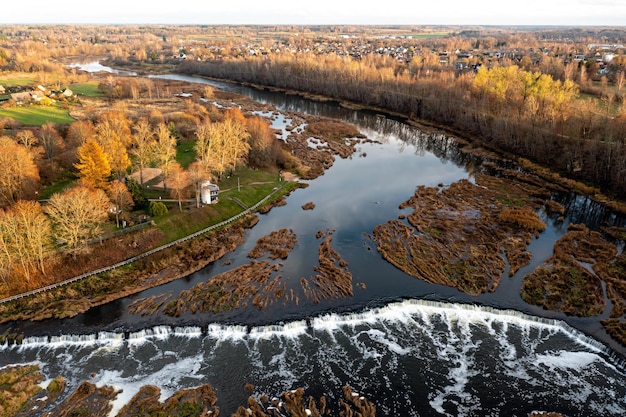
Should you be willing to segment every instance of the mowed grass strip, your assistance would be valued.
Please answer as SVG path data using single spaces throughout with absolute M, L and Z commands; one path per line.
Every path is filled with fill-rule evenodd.
M 31 126 L 41 126 L 49 122 L 56 124 L 63 125 L 72 124 L 75 120 L 69 115 L 69 111 L 61 108 L 53 106 L 48 107 L 46 106 L 30 105 L 28 106 L 11 108 L 9 109 L 0 109 L 0 117 L 7 117 L 15 120 L 24 125 Z

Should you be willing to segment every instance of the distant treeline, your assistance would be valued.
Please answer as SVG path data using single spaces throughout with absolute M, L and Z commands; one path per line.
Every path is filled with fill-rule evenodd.
M 498 67 L 459 74 L 453 71 L 438 71 L 390 60 L 375 59 L 358 61 L 334 56 L 319 56 L 312 53 L 286 56 L 251 57 L 203 62 L 185 61 L 178 66 L 180 72 L 300 91 L 377 107 L 446 126 L 461 134 L 478 138 L 493 147 L 528 159 L 570 178 L 601 188 L 605 192 L 620 196 L 626 195 L 626 117 L 620 95 L 607 93 L 601 101 L 578 99 L 578 87 L 573 81 L 553 79 L 550 75 L 520 70 L 517 66 Z

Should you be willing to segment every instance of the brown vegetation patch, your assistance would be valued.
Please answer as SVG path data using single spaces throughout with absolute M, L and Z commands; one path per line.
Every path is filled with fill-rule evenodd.
M 608 226 L 604 226 L 606 227 L 602 227 L 602 230 L 609 236 L 615 239 L 623 240 L 626 241 L 626 227 Z
M 591 316 L 600 314 L 603 310 L 605 305 L 604 296 L 601 281 L 610 279 L 609 266 L 617 254 L 616 246 L 606 241 L 599 232 L 591 231 L 584 225 L 572 225 L 569 231 L 555 244 L 553 255 L 541 266 L 531 274 L 525 277 L 521 290 L 522 298 L 528 303 L 542 306 L 546 308 L 578 316 Z
M 14 366 L 0 369 L 0 416 L 14 416 L 22 410 L 26 409 L 34 397 L 42 391 L 39 385 L 42 381 L 43 377 L 37 365 L 29 365 L 27 366 Z
M 291 131 L 284 144 L 284 148 L 289 156 L 297 161 L 297 166 L 293 168 L 298 170 L 301 177 L 305 179 L 313 179 L 323 174 L 325 170 L 333 165 L 335 156 L 347 158 L 353 155 L 356 150 L 356 144 L 366 140 L 353 125 L 320 116 L 310 116 L 303 116 L 307 123 L 306 127 L 303 132 Z M 312 136 L 321 141 L 320 145 L 314 148 L 309 145 L 308 140 Z
M 131 417 L 143 415 L 150 416 L 170 416 L 177 417 L 219 415 L 219 408 L 215 407 L 217 400 L 216 392 L 210 384 L 205 384 L 197 388 L 180 390 L 163 402 L 160 401 L 161 391 L 158 387 L 149 385 L 141 387 L 139 391 L 119 412 L 115 417 Z
M 306 202 L 302 207 L 303 210 L 313 210 L 315 208 L 315 204 L 312 202 Z
M 297 242 L 297 237 L 292 229 L 281 229 L 278 231 L 274 231 L 258 240 L 254 248 L 248 253 L 247 257 L 257 259 L 262 257 L 267 254 L 270 259 L 286 259 L 289 253 L 293 248 Z
M 595 268 L 607 284 L 607 295 L 613 304 L 613 308 L 609 318 L 602 321 L 602 323 L 608 333 L 623 345 L 626 345 L 626 253 L 622 253 L 617 258 L 610 262 L 601 264 Z
M 309 123 L 306 128 L 307 133 L 311 136 L 327 138 L 331 140 L 337 140 L 356 137 L 363 137 L 355 126 L 341 121 L 328 119 L 324 120 L 320 118 Z
M 312 396 L 305 397 L 305 390 L 301 388 L 283 392 L 280 399 L 276 397 L 270 399 L 268 395 L 263 395 L 258 398 L 249 397 L 247 407 L 240 406 L 232 416 L 235 417 L 274 417 L 286 415 L 296 417 L 318 416 L 316 417 L 336 415 L 347 417 L 376 417 L 376 406 L 364 397 L 352 391 L 351 387 L 345 386 L 342 388 L 343 398 L 339 400 L 339 410 L 338 414 L 334 412 L 329 405 L 327 399 L 324 395 L 316 402 Z
M 149 416 L 162 416 L 183 417 L 205 415 L 219 415 L 219 408 L 215 407 L 217 397 L 213 388 L 206 384 L 197 388 L 180 390 L 163 402 L 160 401 L 161 391 L 158 387 L 149 385 L 141 387 L 138 392 L 115 416 L 120 417 L 129 417 L 142 415 Z M 84 416 L 101 417 L 108 416 L 112 408 L 112 403 L 120 392 L 109 386 L 98 387 L 92 383 L 84 381 L 73 391 L 71 395 L 60 404 L 55 407 L 49 415 L 60 417 Z
M 502 254 L 506 255 L 511 266 L 510 271 L 511 275 L 530 261 L 531 256 L 526 250 L 532 238 L 532 234 L 544 229 L 545 225 L 532 209 L 538 209 L 542 203 L 533 196 L 543 195 L 542 190 L 534 185 L 522 184 L 512 180 L 477 174 L 475 185 L 465 179 L 452 184 L 447 188 L 419 186 L 413 197 L 401 204 L 400 209 L 411 207 L 415 210 L 407 216 L 408 224 L 398 220 L 392 220 L 375 228 L 373 238 L 377 244 L 377 248 L 384 258 L 409 275 L 434 283 L 455 287 L 469 294 L 476 295 L 486 291 L 494 291 L 498 285 L 506 266 Z
M 498 220 L 503 223 L 511 223 L 529 231 L 537 233 L 543 231 L 546 226 L 537 213 L 525 208 L 503 208 L 498 216 Z
M 272 208 L 286 205 L 287 203 L 286 199 L 284 195 L 281 195 L 280 198 L 276 199 L 270 204 L 264 206 L 259 209 L 259 213 L 264 214 L 268 213 Z
M 353 295 L 352 274 L 349 272 L 347 263 L 341 257 L 331 246 L 332 238 L 332 232 L 329 231 L 325 233 L 320 231 L 315 235 L 319 238 L 326 236 L 326 237 L 319 247 L 319 253 L 318 257 L 319 265 L 314 268 L 318 274 L 312 279 L 313 287 L 305 277 L 300 280 L 304 293 L 307 298 L 315 303 L 319 303 L 322 299 L 351 296 Z
M 217 313 L 245 307 L 252 304 L 261 309 L 271 303 L 275 299 L 279 299 L 283 296 L 285 284 L 279 285 L 280 276 L 272 277 L 273 273 L 279 269 L 279 265 L 272 265 L 267 261 L 255 262 L 241 266 L 215 276 L 208 280 L 180 293 L 178 297 L 169 302 L 163 309 L 164 314 L 176 317 L 187 312 Z
M 116 391 L 112 386 L 104 386 L 99 388 L 94 384 L 85 381 L 67 398 L 59 405 L 54 409 L 54 416 L 61 417 L 84 416 L 107 416 L 112 409 L 112 402 L 121 391 Z

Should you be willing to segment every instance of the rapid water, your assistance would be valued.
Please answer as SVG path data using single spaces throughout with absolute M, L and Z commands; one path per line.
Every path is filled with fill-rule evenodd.
M 600 344 L 559 321 L 540 319 L 511 311 L 482 308 L 469 305 L 407 300 L 352 314 L 325 314 L 309 320 L 269 326 L 248 327 L 213 324 L 196 327 L 177 327 L 162 326 L 127 334 L 105 332 L 90 336 L 69 336 L 47 339 L 26 339 L 21 345 L 0 347 L 3 359 L 15 363 L 39 362 L 47 376 L 65 375 L 72 387 L 86 379 L 98 385 L 112 385 L 123 390 L 114 405 L 112 416 L 145 384 L 161 386 L 163 400 L 179 389 L 209 383 L 216 388 L 222 413 L 227 415 L 246 402 L 248 395 L 242 388 L 249 382 L 256 387 L 254 395 L 276 395 L 299 386 L 317 398 L 324 393 L 336 404 L 341 385 L 349 385 L 373 402 L 381 416 L 484 416 L 525 415 L 534 410 L 557 410 L 570 416 L 626 416 L 626 378 L 622 363 Z
M 331 103 L 318 103 L 275 92 L 267 92 L 185 76 L 169 76 L 179 79 L 210 83 L 286 111 L 295 111 L 340 118 L 354 124 L 375 143 L 359 145 L 353 159 L 337 160 L 329 172 L 288 197 L 288 205 L 271 209 L 249 233 L 244 245 L 218 262 L 184 279 L 111 303 L 69 320 L 22 324 L 19 329 L 28 336 L 20 346 L 0 345 L 0 366 L 38 362 L 47 378 L 63 375 L 69 383 L 65 397 L 84 380 L 123 389 L 115 404 L 112 416 L 145 384 L 160 386 L 164 399 L 180 389 L 208 383 L 216 388 L 223 416 L 246 404 L 248 393 L 242 388 L 248 383 L 255 385 L 254 395 L 277 396 L 283 391 L 301 387 L 316 398 L 325 393 L 335 405 L 343 385 L 349 385 L 376 405 L 380 416 L 524 416 L 533 410 L 559 411 L 569 416 L 626 416 L 626 378 L 623 347 L 617 346 L 604 333 L 597 319 L 576 319 L 528 305 L 518 296 L 521 279 L 550 256 L 553 244 L 565 233 L 568 222 L 585 223 L 592 229 L 603 223 L 623 225 L 625 220 L 587 199 L 572 195 L 558 196 L 567 210 L 564 222 L 543 214 L 548 227 L 529 247 L 534 255 L 531 264 L 512 277 L 505 277 L 496 292 L 472 298 L 454 289 L 426 283 L 407 276 L 382 259 L 367 236 L 375 226 L 400 215 L 399 204 L 410 197 L 418 185 L 433 186 L 470 178 L 481 169 L 481 160 L 461 152 L 454 139 L 440 134 L 426 134 L 399 121 L 367 112 L 348 110 Z M 280 269 L 296 288 L 300 277 L 310 277 L 317 262 L 318 239 L 313 238 L 318 230 L 333 230 L 332 246 L 348 264 L 355 283 L 366 284 L 350 297 L 289 306 L 275 305 L 261 311 L 252 308 L 216 315 L 188 315 L 178 318 L 130 315 L 126 309 L 133 299 L 167 293 L 175 294 L 224 271 L 250 261 L 246 256 L 259 238 L 281 228 L 292 228 L 299 241 Z M 285 131 L 289 115 L 280 113 L 273 122 L 273 128 Z M 313 200 L 316 209 L 303 212 L 301 205 Z

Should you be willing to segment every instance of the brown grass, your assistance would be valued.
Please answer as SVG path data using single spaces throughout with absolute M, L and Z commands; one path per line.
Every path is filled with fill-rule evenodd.
M 352 274 L 349 272 L 347 263 L 341 257 L 331 246 L 332 238 L 332 231 L 322 232 L 317 233 L 318 238 L 326 237 L 319 247 L 319 252 L 318 256 L 319 266 L 313 267 L 318 274 L 311 279 L 312 285 L 304 277 L 300 280 L 305 296 L 314 303 L 318 303 L 323 299 L 351 296 L 353 295 Z
M 503 208 L 498 217 L 500 222 L 513 224 L 519 226 L 524 229 L 534 232 L 540 232 L 544 230 L 546 226 L 537 213 L 525 208 L 521 209 L 517 208 Z
M 473 295 L 496 290 L 506 266 L 501 254 L 503 250 L 511 266 L 510 275 L 530 261 L 531 255 L 526 250 L 532 238 L 532 234 L 544 229 L 545 225 L 534 211 L 542 207 L 546 190 L 534 184 L 521 183 L 517 180 L 478 174 L 475 185 L 464 179 L 445 187 L 418 187 L 412 197 L 400 205 L 400 209 L 413 208 L 413 212 L 406 217 L 409 225 L 399 220 L 391 220 L 375 228 L 373 235 L 378 250 L 386 260 L 408 274 L 432 283 L 451 286 Z
M 583 224 L 570 225 L 568 232 L 554 245 L 554 254 L 540 267 L 536 271 L 524 278 L 521 293 L 523 299 L 531 304 L 540 305 L 546 308 L 578 316 L 592 316 L 600 314 L 605 307 L 604 294 L 601 284 L 602 279 L 607 282 L 607 292 L 614 305 L 611 317 L 621 317 L 624 313 L 624 302 L 626 294 L 626 286 L 621 286 L 626 277 L 622 272 L 616 246 L 606 241 L 599 232 L 591 231 Z M 590 272 L 583 264 L 590 264 L 594 273 Z
M 283 392 L 279 398 L 274 398 L 270 399 L 268 395 L 261 395 L 259 398 L 249 397 L 247 407 L 240 406 L 231 417 L 265 417 L 279 415 L 286 415 L 294 417 L 305 417 L 309 415 L 316 416 L 325 416 L 336 415 L 350 417 L 376 417 L 376 408 L 374 404 L 362 396 L 352 392 L 352 388 L 348 386 L 342 387 L 343 397 L 339 402 L 339 408 L 338 413 L 333 412 L 329 407 L 325 396 L 320 397 L 317 401 L 311 396 L 306 397 L 304 388 L 299 388 Z M 277 413 L 266 414 L 267 410 L 273 406 Z
M 43 377 L 37 365 L 30 365 L 26 366 L 14 366 L 6 368 L 0 370 L 0 416 L 12 417 L 17 415 L 20 411 L 25 409 L 35 396 L 42 391 L 41 387 L 38 385 L 43 381 Z
M 354 125 L 343 122 L 330 119 L 315 119 L 306 125 L 306 131 L 308 135 L 333 140 L 337 140 L 349 138 L 363 137 Z
M 286 259 L 289 253 L 293 248 L 297 242 L 297 237 L 292 229 L 281 229 L 278 231 L 274 231 L 258 240 L 254 248 L 246 255 L 250 258 L 258 259 L 266 255 L 271 259 Z

